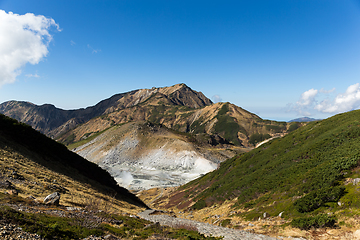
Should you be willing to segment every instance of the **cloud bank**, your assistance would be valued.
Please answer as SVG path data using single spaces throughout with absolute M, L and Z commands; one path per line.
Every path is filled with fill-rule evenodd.
M 331 98 L 329 94 L 335 91 L 335 88 L 330 90 L 326 90 L 322 89 L 318 90 L 314 89 L 311 89 L 302 93 L 298 101 L 294 104 L 290 104 L 290 109 L 297 112 L 301 115 L 307 116 L 311 116 L 315 112 L 327 113 L 334 114 L 345 112 L 353 110 L 360 108 L 360 83 L 355 83 L 357 84 L 350 85 L 344 93 L 337 94 L 336 96 Z
M 59 31 L 60 31 L 59 27 L 53 19 L 45 17 L 41 15 L 36 16 L 32 13 L 28 13 L 24 15 L 15 14 L 11 12 L 7 13 L 0 9 L 0 86 L 5 84 L 14 82 L 16 78 L 21 72 L 21 68 L 28 63 L 33 64 L 38 64 L 48 53 L 48 45 L 52 40 L 52 36 L 49 32 L 50 29 L 55 27 Z

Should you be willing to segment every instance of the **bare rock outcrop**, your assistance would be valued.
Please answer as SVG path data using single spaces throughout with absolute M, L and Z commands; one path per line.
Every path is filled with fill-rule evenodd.
M 43 203 L 47 205 L 59 205 L 60 198 L 60 194 L 59 192 L 55 192 L 49 195 L 44 199 Z

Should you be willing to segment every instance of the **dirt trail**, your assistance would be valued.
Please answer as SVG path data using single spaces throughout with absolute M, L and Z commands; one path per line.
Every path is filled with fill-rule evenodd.
M 211 224 L 199 222 L 192 220 L 180 218 L 173 217 L 166 215 L 152 215 L 156 210 L 147 210 L 138 214 L 138 216 L 142 218 L 155 223 L 158 222 L 162 225 L 173 227 L 182 226 L 188 226 L 194 228 L 196 228 L 198 232 L 205 235 L 205 236 L 224 237 L 224 240 L 236 240 L 240 239 L 245 240 L 266 240 L 285 239 L 283 238 L 276 238 L 260 234 L 256 234 L 248 232 L 248 231 L 232 229 L 224 227 L 216 226 Z M 291 239 L 295 240 L 294 238 Z

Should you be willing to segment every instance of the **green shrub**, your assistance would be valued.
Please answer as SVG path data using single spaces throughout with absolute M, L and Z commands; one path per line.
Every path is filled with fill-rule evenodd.
M 222 221 L 220 225 L 223 227 L 224 227 L 228 226 L 231 222 L 231 219 L 226 219 Z
M 299 127 L 298 123 L 292 123 L 289 127 L 288 132 L 291 132 L 299 128 Z
M 198 200 L 192 207 L 193 209 L 198 210 L 199 210 L 206 207 L 206 202 L 202 199 L 200 200 Z
M 219 111 L 216 117 L 218 120 L 215 125 L 214 128 L 215 132 L 222 136 L 224 138 L 228 141 L 236 145 L 240 145 L 240 142 L 238 138 L 238 132 L 241 132 L 247 135 L 247 133 L 245 129 L 236 122 L 234 118 L 226 114 L 229 112 L 229 103 L 225 103 Z
M 274 131 L 275 133 L 279 133 L 286 129 L 286 126 L 269 125 L 268 125 L 265 125 L 266 130 L 269 131 Z
M 70 135 L 62 142 L 66 145 L 68 145 L 74 142 L 75 138 L 75 135 L 73 134 Z
M 337 202 L 344 193 L 345 189 L 346 188 L 338 186 L 336 187 L 329 187 L 313 191 L 309 193 L 303 197 L 295 201 L 294 205 L 297 211 L 302 213 L 306 212 L 310 212 L 322 206 L 327 202 Z
M 291 223 L 291 226 L 302 229 L 303 230 L 307 230 L 311 228 L 311 227 L 318 228 L 330 227 L 334 227 L 334 226 L 336 222 L 336 218 L 332 216 L 328 216 L 327 214 L 320 214 L 316 216 L 304 217 L 293 219 Z
M 265 134 L 255 133 L 256 134 L 252 134 L 249 139 L 249 143 L 254 144 L 252 145 L 256 145 L 256 144 L 261 142 L 271 137 L 269 134 Z
M 190 128 L 193 132 L 193 133 L 197 134 L 198 133 L 204 133 L 205 131 L 205 124 L 202 123 L 203 119 L 201 118 L 195 121 L 191 124 Z

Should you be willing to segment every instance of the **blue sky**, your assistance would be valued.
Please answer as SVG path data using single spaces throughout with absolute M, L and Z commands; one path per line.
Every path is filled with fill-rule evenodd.
M 348 0 L 296 0 L 208 1 L 167 0 L 159 1 L 141 0 L 118 1 L 64 0 L 40 1 L 0 0 L 0 48 L 0 103 L 10 100 L 30 101 L 36 104 L 51 103 L 60 108 L 72 109 L 90 106 L 114 94 L 142 88 L 170 86 L 179 83 L 185 83 L 193 89 L 202 92 L 211 99 L 231 102 L 266 119 L 286 121 L 295 118 L 305 116 L 324 118 L 360 107 L 360 26 L 360 1 Z M 17 27 L 12 19 L 23 19 L 15 22 L 21 31 L 14 31 Z

